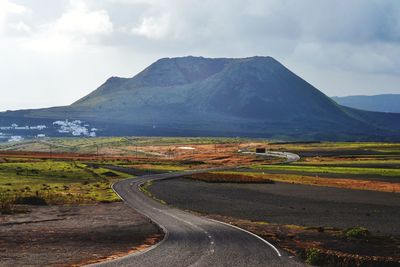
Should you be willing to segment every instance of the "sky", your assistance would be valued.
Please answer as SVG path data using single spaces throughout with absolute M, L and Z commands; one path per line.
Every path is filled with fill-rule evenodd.
M 46 107 L 70 104 L 94 90 L 111 76 L 132 77 L 159 58 L 180 56 L 227 57 L 272 56 L 294 72 L 329 96 L 340 96 L 362 94 L 400 93 L 400 1 L 396 0 L 301 0 L 113 0 L 0 0 L 0 110 L 9 110 Z

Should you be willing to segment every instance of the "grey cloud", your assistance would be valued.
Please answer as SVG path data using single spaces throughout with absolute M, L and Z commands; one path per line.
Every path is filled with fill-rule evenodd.
M 96 87 L 110 75 L 131 76 L 159 57 L 194 55 L 216 57 L 239 57 L 257 55 L 271 55 L 329 95 L 340 95 L 356 93 L 400 92 L 399 84 L 400 56 L 400 2 L 396 0 L 341 0 L 337 1 L 287 0 L 221 0 L 217 1 L 175 0 L 70 0 L 14 0 L 14 2 L 28 7 L 32 11 L 22 16 L 9 18 L 8 24 L 12 26 L 0 38 L 0 57 L 8 60 L 3 63 L 0 84 L 0 93 L 6 93 L 10 86 L 21 95 L 31 96 L 33 106 L 48 95 L 45 91 L 56 92 L 54 105 L 67 104 L 73 99 L 80 97 Z M 64 54 L 25 51 L 20 44 L 38 36 L 46 43 L 43 29 L 55 23 L 71 6 L 71 1 L 85 3 L 89 11 L 105 11 L 113 26 L 109 34 L 84 36 L 67 39 L 74 48 Z M 37 71 L 46 72 L 51 79 L 33 82 Z M 18 33 L 15 27 L 21 22 L 30 27 L 31 33 Z M 15 81 L 13 77 L 30 76 L 29 82 L 22 79 Z M 7 102 L 0 101 L 0 109 L 7 109 Z M 47 40 L 59 44 L 60 39 Z M 68 78 L 61 73 L 70 73 Z M 61 81 L 55 86 L 54 80 Z M 10 50 L 15 58 L 10 57 Z

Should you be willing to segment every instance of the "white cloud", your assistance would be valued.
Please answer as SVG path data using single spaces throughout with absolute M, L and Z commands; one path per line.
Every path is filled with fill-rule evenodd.
M 16 30 L 17 32 L 22 33 L 31 33 L 31 27 L 23 22 L 21 21 L 17 23 L 10 26 L 11 28 Z
M 113 25 L 108 14 L 106 10 L 96 10 L 92 11 L 88 10 L 87 6 L 82 2 L 73 1 L 72 9 L 62 15 L 56 22 L 53 26 L 52 30 L 60 33 L 64 33 L 76 35 L 81 35 L 104 34 L 111 33 L 113 29 Z
M 69 9 L 65 12 L 54 22 L 42 25 L 41 29 L 30 38 L 21 42 L 22 47 L 36 51 L 43 52 L 58 52 L 62 53 L 84 46 L 92 41 L 96 42 L 96 38 L 112 33 L 113 29 L 113 25 L 109 16 L 106 10 L 90 10 L 88 6 L 82 1 L 71 0 Z
M 158 17 L 152 16 L 143 18 L 139 26 L 135 27 L 132 29 L 132 33 L 151 39 L 160 39 L 167 36 L 169 33 L 170 18 L 168 14 L 165 14 Z
M 12 15 L 20 15 L 26 13 L 28 10 L 25 6 L 17 4 L 14 3 L 8 0 L 0 0 L 0 33 L 4 30 L 6 22 L 7 22 L 7 18 Z
M 0 9 L 2 12 L 2 13 L 21 14 L 25 13 L 27 10 L 27 8 L 26 7 L 22 5 L 16 4 L 8 0 L 0 0 Z

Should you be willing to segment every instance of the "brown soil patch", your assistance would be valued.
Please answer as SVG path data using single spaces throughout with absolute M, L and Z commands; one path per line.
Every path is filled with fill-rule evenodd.
M 296 175 L 284 174 L 255 174 L 255 176 L 260 176 L 264 179 L 269 179 L 275 181 L 291 183 L 300 184 L 312 185 L 317 186 L 324 186 L 349 189 L 366 190 L 386 192 L 399 193 L 400 191 L 400 183 L 394 183 L 379 181 L 367 180 L 363 180 L 347 178 L 320 178 L 313 176 Z
M 188 178 L 207 182 L 222 183 L 226 182 L 229 183 L 273 183 L 273 181 L 269 179 L 259 176 L 253 176 L 242 174 L 217 173 L 204 173 L 200 174 L 196 174 L 189 176 L 186 177 Z
M 317 249 L 320 256 L 319 262 L 323 266 L 399 266 L 400 262 L 400 252 L 399 248 L 400 240 L 373 236 L 363 239 L 352 239 L 346 238 L 341 230 L 329 228 L 330 229 L 318 228 L 308 228 L 286 225 L 278 225 L 239 219 L 217 215 L 207 215 L 207 217 L 235 225 L 252 232 L 279 246 L 280 248 L 305 260 L 307 257 L 307 252 L 311 249 Z
M 204 162 L 207 166 L 217 165 L 234 166 L 243 165 L 247 165 L 261 161 L 265 163 L 265 157 L 258 158 L 253 155 L 245 155 L 238 153 L 238 149 L 253 149 L 258 146 L 262 145 L 265 146 L 265 144 L 259 143 L 249 143 L 243 144 L 228 143 L 224 144 L 217 144 L 185 145 L 166 145 L 148 146 L 138 147 L 138 150 L 150 153 L 157 153 L 164 156 L 169 159 L 173 159 L 177 161 L 183 161 Z M 182 149 L 182 147 L 189 147 L 192 149 Z M 278 161 L 275 159 L 268 159 L 268 161 Z
M 320 178 L 312 176 L 285 174 L 274 174 L 252 173 L 231 173 L 227 172 L 214 172 L 187 176 L 187 178 L 208 182 L 222 182 L 245 183 L 267 183 L 280 182 L 296 184 L 300 184 L 318 186 L 323 186 L 341 188 L 349 189 L 366 190 L 386 192 L 399 193 L 400 191 L 400 183 L 395 183 L 379 181 L 354 179 L 348 178 Z
M 12 157 L 35 159 L 57 159 L 84 160 L 89 161 L 94 160 L 98 161 L 105 160 L 120 160 L 129 162 L 131 161 L 150 162 L 153 160 L 169 162 L 193 162 L 194 168 L 197 163 L 201 162 L 208 166 L 220 165 L 222 164 L 226 166 L 248 165 L 252 163 L 261 162 L 273 162 L 280 161 L 275 158 L 267 159 L 263 157 L 258 158 L 253 155 L 245 155 L 237 153 L 238 149 L 253 149 L 258 146 L 266 144 L 258 143 L 235 144 L 229 143 L 224 144 L 174 145 L 132 146 L 127 146 L 123 147 L 123 151 L 116 149 L 101 153 L 99 155 L 93 154 L 62 152 L 53 153 L 45 152 L 15 151 L 0 151 L 0 159 Z M 136 149 L 142 153 L 148 153 L 145 155 L 135 155 Z M 185 145 L 194 149 L 189 150 L 181 149 Z M 126 151 L 133 152 L 129 155 L 126 155 Z
M 128 251 L 120 252 L 115 253 L 109 256 L 105 256 L 97 259 L 89 260 L 84 261 L 78 264 L 74 264 L 71 266 L 83 266 L 95 263 L 113 260 L 116 259 L 123 257 L 127 255 L 142 251 L 148 249 L 157 243 L 161 240 L 162 236 L 161 234 L 153 234 L 144 240 L 142 244 Z
M 147 248 L 160 240 L 163 236 L 160 229 L 143 216 L 137 213 L 122 203 L 114 203 L 85 206 L 65 206 L 29 207 L 32 211 L 24 214 L 8 215 L 1 215 L 0 220 L 0 266 L 24 266 L 28 265 L 39 266 L 79 266 L 85 264 L 114 258 Z

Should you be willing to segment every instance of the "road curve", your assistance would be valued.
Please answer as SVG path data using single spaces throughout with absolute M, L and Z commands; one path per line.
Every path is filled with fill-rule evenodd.
M 258 153 L 244 150 L 240 150 L 237 152 L 244 154 L 249 154 L 261 156 L 267 156 L 274 157 L 283 158 L 287 159 L 279 164 L 285 163 L 289 163 L 294 162 L 300 160 L 300 156 L 296 154 L 288 152 L 267 151 L 264 153 Z
M 113 185 L 113 189 L 124 201 L 127 205 L 148 217 L 162 228 L 165 233 L 164 239 L 156 245 L 145 251 L 128 255 L 114 260 L 90 265 L 91 266 L 138 266 L 142 267 L 197 266 L 305 266 L 278 250 L 264 239 L 242 229 L 216 221 L 198 216 L 160 203 L 148 197 L 139 190 L 140 186 L 145 182 L 163 179 L 168 179 L 198 173 L 223 169 L 223 167 L 203 170 L 194 170 L 175 173 L 167 173 L 143 176 L 118 182 Z

